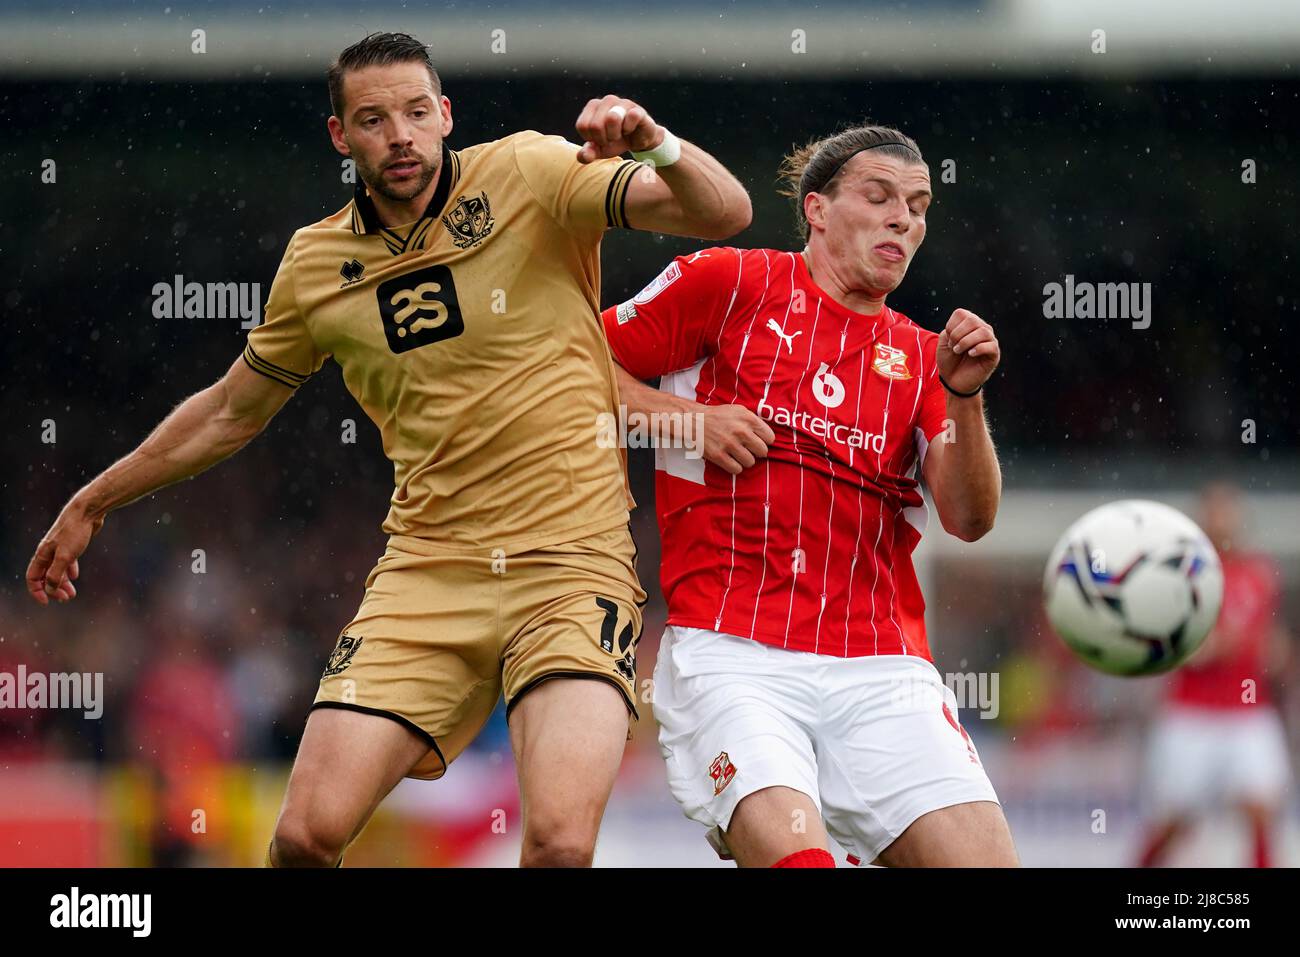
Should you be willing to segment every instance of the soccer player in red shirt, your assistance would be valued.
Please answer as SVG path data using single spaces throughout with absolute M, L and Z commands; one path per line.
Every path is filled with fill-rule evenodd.
M 1281 718 L 1271 699 L 1267 676 L 1282 671 L 1289 642 L 1279 612 L 1280 574 L 1273 558 L 1243 549 L 1241 505 L 1237 488 L 1217 482 L 1203 491 L 1201 510 L 1203 527 L 1221 556 L 1225 589 L 1218 622 L 1200 649 L 1170 677 L 1163 712 L 1152 729 L 1147 764 L 1147 811 L 1150 821 L 1139 863 L 1146 868 L 1163 862 L 1172 846 L 1189 831 L 1196 811 L 1222 802 L 1242 814 L 1250 825 L 1254 867 L 1269 867 L 1272 862 L 1271 835 L 1290 776 L 1288 752 Z
M 827 833 L 849 851 L 850 860 L 896 865 L 1015 865 L 1018 860 L 1000 804 L 928 651 L 922 597 L 910 557 L 927 520 L 917 472 L 929 487 L 945 530 L 973 542 L 991 529 L 1000 497 L 1000 471 L 984 418 L 981 390 L 1000 359 L 991 325 L 966 309 L 955 310 L 938 336 L 886 305 L 925 236 L 931 177 L 916 142 L 893 128 L 863 125 L 813 143 L 787 158 L 784 170 L 806 240 L 803 250 L 708 248 L 675 260 L 635 298 L 603 313 L 629 418 L 672 440 L 656 450 L 656 496 L 663 551 L 661 579 L 670 614 L 655 669 L 653 704 L 672 790 L 688 817 L 707 826 L 714 849 L 743 866 L 833 866 Z M 658 391 L 639 381 L 662 377 Z

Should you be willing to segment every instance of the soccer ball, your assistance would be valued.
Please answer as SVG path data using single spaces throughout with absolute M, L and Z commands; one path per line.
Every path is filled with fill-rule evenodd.
M 1157 501 L 1123 500 L 1098 507 L 1075 522 L 1062 536 L 1048 560 L 1044 578 L 1044 597 L 1047 617 L 1068 646 L 1089 665 L 1111 674 L 1129 676 L 1158 674 L 1178 666 L 1198 648 L 1218 618 L 1223 592 L 1223 575 L 1219 556 L 1200 528 L 1182 513 Z

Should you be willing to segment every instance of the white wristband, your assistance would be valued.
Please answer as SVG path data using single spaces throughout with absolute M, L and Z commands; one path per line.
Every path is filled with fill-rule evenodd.
M 681 154 L 681 144 L 679 139 L 669 130 L 665 128 L 662 142 L 654 149 L 642 152 L 632 151 L 632 155 L 635 160 L 645 163 L 653 167 L 665 167 L 677 162 Z

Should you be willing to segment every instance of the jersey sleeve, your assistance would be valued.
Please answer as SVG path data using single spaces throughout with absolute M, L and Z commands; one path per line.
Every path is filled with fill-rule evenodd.
M 293 389 L 301 385 L 322 366 L 328 354 L 317 349 L 298 306 L 294 275 L 296 233 L 290 242 L 271 286 L 262 323 L 249 332 L 243 355 L 245 362 L 255 371 Z
M 716 349 L 717 339 L 738 292 L 739 250 L 718 247 L 675 258 L 663 271 L 633 298 L 602 313 L 606 336 L 616 361 L 638 379 L 650 379 L 690 367 Z
M 933 441 L 936 435 L 944 431 L 947 418 L 947 401 L 944 388 L 939 380 L 936 357 L 938 341 L 938 335 L 931 335 L 922 351 L 925 369 L 920 406 L 918 413 L 919 425 L 925 437 L 927 444 Z
M 564 229 L 575 232 L 602 232 L 607 228 L 628 226 L 626 215 L 626 197 L 632 177 L 642 165 L 636 161 L 617 158 L 600 159 L 586 165 L 577 160 L 578 146 L 559 136 L 526 131 L 517 135 L 514 150 L 517 170 L 534 197 Z

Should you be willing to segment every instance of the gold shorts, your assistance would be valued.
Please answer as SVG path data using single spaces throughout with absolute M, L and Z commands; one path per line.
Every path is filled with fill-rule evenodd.
M 632 721 L 635 717 L 635 652 L 642 628 L 641 607 L 647 600 L 635 573 L 635 548 L 627 525 L 569 542 L 511 554 L 452 551 L 426 540 L 395 535 L 367 579 L 363 601 L 354 619 L 344 629 L 329 658 L 313 706 L 342 708 L 393 718 L 426 739 L 430 750 L 408 776 L 423 779 L 437 779 L 482 729 L 504 691 L 508 710 L 541 681 L 558 677 L 593 678 L 609 682 L 622 692 Z

